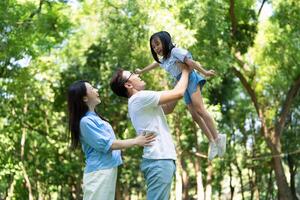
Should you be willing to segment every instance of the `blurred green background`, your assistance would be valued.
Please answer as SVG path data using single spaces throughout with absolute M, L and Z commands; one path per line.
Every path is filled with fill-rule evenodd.
M 300 98 L 299 94 L 300 82 L 300 2 L 296 0 L 205 0 L 201 1 L 191 0 L 109 0 L 0 0 L 0 181 L 0 199 L 82 199 L 82 176 L 84 164 L 84 157 L 80 149 L 71 152 L 66 113 L 66 89 L 74 80 L 83 79 L 91 81 L 99 90 L 102 101 L 97 110 L 110 121 L 118 138 L 122 139 L 134 137 L 135 132 L 127 116 L 127 101 L 113 95 L 109 87 L 109 80 L 114 70 L 119 67 L 131 70 L 143 67 L 153 62 L 149 46 L 149 38 L 154 32 L 165 30 L 170 33 L 176 46 L 190 50 L 195 60 L 199 62 L 207 69 L 213 69 L 218 73 L 216 77 L 209 79 L 203 90 L 203 94 L 206 106 L 216 122 L 220 132 L 227 134 L 227 152 L 223 159 L 218 158 L 209 164 L 206 157 L 208 142 L 194 122 L 181 99 L 173 114 L 167 116 L 178 153 L 176 177 L 173 182 L 171 199 L 230 199 L 241 200 L 264 199 L 300 199 Z M 145 199 L 145 183 L 139 168 L 142 148 L 133 148 L 123 151 L 124 164 L 119 168 L 116 200 Z M 142 75 L 149 90 L 160 90 L 172 88 L 168 75 L 161 68 Z

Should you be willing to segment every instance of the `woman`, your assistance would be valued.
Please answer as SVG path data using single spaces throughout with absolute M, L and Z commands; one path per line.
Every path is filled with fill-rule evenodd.
M 117 168 L 122 162 L 120 149 L 128 148 L 134 146 L 150 146 L 150 143 L 155 140 L 154 135 L 150 134 L 145 136 L 141 134 L 135 138 L 124 140 L 117 140 L 110 124 L 105 119 L 95 112 L 95 108 L 101 101 L 97 90 L 87 81 L 76 81 L 69 87 L 68 94 L 69 128 L 71 135 L 71 143 L 73 148 L 77 148 L 80 142 L 85 155 L 86 163 L 83 179 L 83 199 L 86 200 L 95 199 L 114 200 L 117 174 Z

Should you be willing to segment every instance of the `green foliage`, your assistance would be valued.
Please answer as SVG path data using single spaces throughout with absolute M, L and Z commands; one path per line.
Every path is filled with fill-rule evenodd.
M 0 61 L 1 72 L 0 76 L 2 77 L 8 74 L 11 69 L 17 67 L 15 62 L 25 57 L 36 58 L 44 52 L 47 52 L 63 41 L 63 39 L 67 36 L 69 27 L 71 26 L 67 17 L 67 9 L 65 9 L 63 3 L 55 2 L 47 2 L 41 1 L 41 4 L 36 4 L 30 1 L 24 2 L 19 2 L 15 0 L 11 1 L 5 0 L 0 3 L 0 19 L 1 23 L 0 26 L 1 38 L 0 55 L 1 63 Z
M 127 116 L 127 100 L 115 96 L 109 88 L 109 81 L 116 68 L 120 67 L 132 71 L 137 68 L 141 68 L 153 62 L 149 46 L 149 35 L 161 30 L 169 31 L 176 45 L 187 49 L 193 54 L 193 58 L 207 69 L 215 69 L 217 76 L 208 80 L 202 92 L 206 107 L 215 120 L 220 132 L 227 134 L 228 149 L 224 158 L 213 160 L 213 180 L 207 180 L 209 163 L 204 158 L 200 158 L 200 165 L 204 187 L 211 184 L 213 199 L 229 195 L 229 178 L 235 190 L 234 197 L 241 199 L 241 195 L 250 200 L 256 187 L 261 199 L 275 199 L 277 195 L 274 172 L 271 168 L 271 152 L 261 133 L 261 123 L 251 98 L 232 69 L 234 67 L 239 70 L 255 93 L 269 127 L 273 128 L 281 107 L 291 86 L 299 75 L 300 45 L 299 35 L 300 27 L 299 3 L 295 0 L 281 1 L 272 1 L 272 16 L 265 21 L 258 21 L 256 0 L 234 1 L 234 19 L 230 12 L 230 1 L 217 0 L 193 1 L 143 1 L 139 0 L 117 1 L 92 1 L 4 0 L 0 2 L 0 149 L 0 199 L 28 199 L 31 191 L 34 199 L 82 199 L 81 187 L 84 164 L 84 157 L 80 149 L 72 152 L 69 147 L 70 141 L 67 128 L 66 93 L 68 86 L 73 82 L 80 79 L 88 80 L 98 88 L 102 102 L 96 110 L 109 120 L 118 138 L 122 139 L 135 137 L 135 132 Z M 197 127 L 183 102 L 180 100 L 173 113 L 167 117 L 178 152 L 178 158 L 189 178 L 188 193 L 190 199 L 197 197 L 197 172 L 195 168 L 196 156 L 200 153 L 206 154 L 208 147 L 208 141 Z M 142 152 L 142 148 L 131 148 L 122 152 L 124 164 L 119 168 L 118 183 L 120 198 L 145 198 L 145 183 L 139 167 Z M 285 153 L 283 157 L 285 169 L 293 169 L 299 179 L 298 167 L 299 163 L 299 95 L 297 94 L 291 106 L 287 121 L 280 139 L 283 153 L 291 152 L 289 159 Z M 147 84 L 147 89 L 160 90 L 173 88 L 166 72 L 160 69 L 141 75 Z M 27 174 L 31 189 L 25 179 Z M 237 58 L 243 61 L 242 65 L 238 62 Z M 295 185 L 299 187 L 299 180 Z

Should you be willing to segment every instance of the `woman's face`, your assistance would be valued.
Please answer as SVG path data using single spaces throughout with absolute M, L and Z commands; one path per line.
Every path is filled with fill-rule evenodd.
M 87 91 L 87 95 L 85 99 L 85 101 L 88 105 L 95 106 L 100 103 L 101 103 L 100 97 L 98 93 L 98 89 L 97 89 L 90 85 L 90 83 L 85 82 L 85 84 Z
M 152 39 L 151 42 L 151 46 L 155 53 L 159 55 L 159 56 L 163 56 L 163 48 L 162 43 L 159 37 L 156 37 Z

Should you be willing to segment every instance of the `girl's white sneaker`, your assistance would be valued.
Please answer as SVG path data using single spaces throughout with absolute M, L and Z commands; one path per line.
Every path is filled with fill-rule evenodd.
M 219 134 L 219 136 L 216 142 L 218 150 L 218 153 L 217 153 L 219 157 L 223 157 L 226 151 L 226 135 L 224 134 Z
M 213 160 L 213 159 L 218 153 L 218 147 L 216 143 L 214 142 L 210 142 L 209 144 L 208 157 L 209 161 Z

